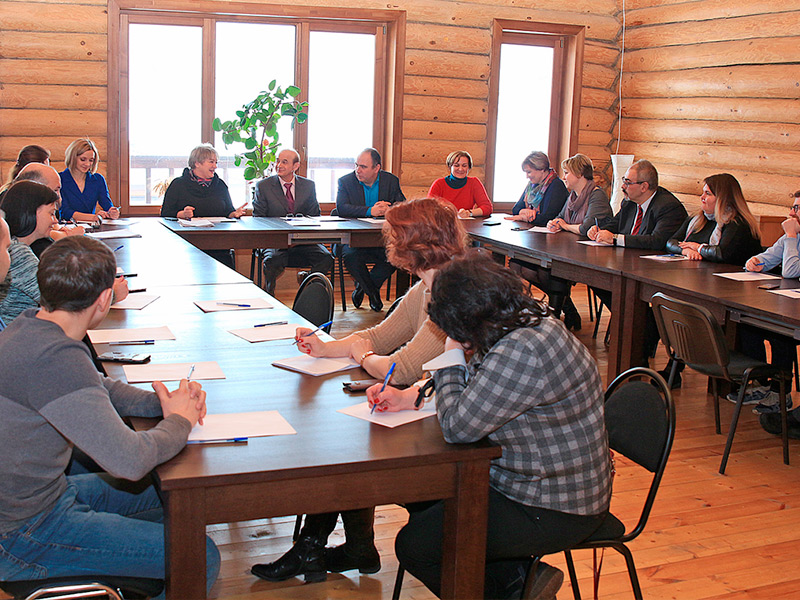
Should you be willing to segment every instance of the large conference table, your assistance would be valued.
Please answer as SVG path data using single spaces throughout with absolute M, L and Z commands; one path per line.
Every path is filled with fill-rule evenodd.
M 443 592 L 445 598 L 473 598 L 482 596 L 485 532 L 489 463 L 501 450 L 487 443 L 456 445 L 445 443 L 435 416 L 393 430 L 336 412 L 364 400 L 364 395 L 349 396 L 341 390 L 343 381 L 368 377 L 359 369 L 322 377 L 302 375 L 272 366 L 272 361 L 299 353 L 289 339 L 251 344 L 227 330 L 283 319 L 300 324 L 308 324 L 248 280 L 221 265 L 164 228 L 158 220 L 142 219 L 132 228 L 143 237 L 106 241 L 115 252 L 121 269 L 137 274 L 128 283 L 160 298 L 142 310 L 112 310 L 100 328 L 169 326 L 176 338 L 146 346 L 94 344 L 97 351 L 149 352 L 153 363 L 217 361 L 227 378 L 203 381 L 210 413 L 277 410 L 296 431 L 296 435 L 251 438 L 246 444 L 193 445 L 156 469 L 155 478 L 164 502 L 167 563 L 166 584 L 168 598 L 205 598 L 205 525 L 285 515 L 343 510 L 393 503 L 444 499 L 446 515 Z M 203 313 L 193 301 L 253 298 L 269 298 L 276 308 Z M 123 368 L 115 363 L 103 363 L 110 375 L 124 380 Z M 154 421 L 137 418 L 134 427 L 150 428 Z M 148 390 L 150 384 L 136 384 Z

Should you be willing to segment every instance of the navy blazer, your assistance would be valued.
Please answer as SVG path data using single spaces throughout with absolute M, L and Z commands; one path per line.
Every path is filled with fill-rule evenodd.
M 663 187 L 659 186 L 643 218 L 638 236 L 631 234 L 636 217 L 638 204 L 625 198 L 618 213 L 602 222 L 601 228 L 616 234 L 625 234 L 625 247 L 644 249 L 663 250 L 667 242 L 678 230 L 687 216 L 687 212 L 679 199 Z
M 283 182 L 277 174 L 260 180 L 255 189 L 255 194 L 253 202 L 253 216 L 272 217 L 282 217 L 287 215 L 289 211 Z M 308 216 L 320 216 L 320 208 L 316 196 L 315 184 L 313 180 L 295 175 L 295 204 L 293 214 L 302 214 Z
M 339 179 L 336 204 L 339 216 L 349 218 L 368 217 L 363 187 L 356 177 L 355 172 L 351 172 Z M 405 197 L 401 190 L 398 178 L 391 173 L 381 170 L 379 174 L 379 184 L 378 201 L 384 201 L 391 204 L 404 201 Z

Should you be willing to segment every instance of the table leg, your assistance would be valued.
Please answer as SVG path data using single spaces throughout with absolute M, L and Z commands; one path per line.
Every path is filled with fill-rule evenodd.
M 455 497 L 447 499 L 444 506 L 444 530 L 441 598 L 446 599 L 470 599 L 483 597 L 489 479 L 489 461 L 482 460 L 459 464 L 457 474 L 457 489 Z
M 202 490 L 174 490 L 164 494 L 165 534 L 166 578 L 166 596 L 170 599 L 188 598 L 197 599 L 206 598 L 206 553 L 205 530 L 205 495 Z

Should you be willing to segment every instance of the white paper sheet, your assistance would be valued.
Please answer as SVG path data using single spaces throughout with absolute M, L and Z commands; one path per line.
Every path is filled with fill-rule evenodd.
M 133 232 L 129 229 L 125 228 L 125 229 L 112 230 L 108 231 L 92 232 L 87 231 L 84 235 L 96 239 L 112 239 L 135 238 L 141 238 L 140 234 Z
M 800 289 L 779 289 L 775 290 L 767 290 L 772 293 L 795 299 L 800 299 Z
M 203 219 L 215 224 L 218 223 L 233 222 L 237 222 L 237 219 L 228 217 L 204 217 Z
M 381 219 L 370 217 L 366 217 L 368 218 L 359 218 L 359 220 L 370 223 L 377 224 L 383 224 L 385 221 L 385 219 Z
M 111 305 L 111 309 L 119 309 L 140 310 L 147 306 L 159 298 L 161 296 L 139 293 L 128 294 L 126 299 Z
M 292 435 L 297 433 L 278 411 L 257 411 L 253 412 L 222 414 L 208 414 L 204 419 L 204 425 L 195 425 L 189 435 L 188 443 L 192 444 L 201 443 L 220 443 L 245 441 L 249 438 L 280 435 Z
M 552 231 L 546 227 L 538 226 L 534 226 L 529 229 L 529 231 L 540 233 L 549 234 L 553 234 L 558 232 Z
M 195 301 L 194 304 L 204 312 L 232 311 L 241 310 L 268 309 L 274 308 L 274 305 L 265 298 L 224 298 L 220 299 L 207 301 Z M 248 306 L 234 306 L 235 304 Z
M 204 227 L 213 227 L 214 223 L 207 219 L 195 218 L 190 220 L 182 219 L 178 219 L 178 223 L 183 227 L 191 228 Z
M 641 258 L 646 259 L 652 260 L 660 262 L 674 262 L 686 260 L 690 260 L 686 256 L 682 255 L 669 254 L 665 255 L 649 255 L 641 256 Z
M 178 381 L 187 377 L 192 366 L 195 366 L 191 376 L 191 380 L 226 379 L 224 374 L 217 362 L 213 361 L 203 361 L 205 362 L 155 364 L 153 363 L 123 366 L 123 370 L 129 383 L 139 383 L 157 381 Z
M 337 216 L 324 215 L 317 217 L 317 219 L 322 222 L 335 222 L 348 221 L 348 219 L 341 217 Z
M 435 405 L 432 401 L 425 404 L 418 410 L 408 410 L 396 412 L 380 412 L 376 411 L 370 415 L 370 407 L 367 401 L 362 403 L 338 410 L 338 412 L 387 427 L 392 428 L 426 418 L 436 414 Z
M 275 361 L 271 364 L 275 366 L 314 376 L 319 376 L 326 375 L 359 367 L 360 365 L 351 359 L 347 358 L 316 358 L 305 355 L 301 355 Z
M 612 245 L 610 244 L 606 244 L 599 242 L 591 240 L 579 240 L 577 243 L 589 246 L 595 246 L 612 247 Z
M 89 330 L 88 334 L 92 343 L 127 342 L 139 342 L 149 340 L 172 340 L 176 339 L 168 326 L 163 326 L 159 327 L 122 329 L 111 329 Z
M 769 274 L 753 272 L 734 272 L 730 273 L 713 273 L 713 275 L 737 281 L 755 281 L 777 279 L 781 279 L 778 276 Z
M 268 325 L 261 327 L 254 327 L 243 329 L 239 329 L 229 330 L 229 332 L 252 343 L 285 339 L 292 339 L 295 337 L 296 329 L 302 325 L 295 323 L 275 325 Z
M 285 217 L 284 220 L 289 224 L 293 226 L 303 227 L 312 226 L 321 226 L 321 223 L 317 220 L 313 218 L 309 217 Z

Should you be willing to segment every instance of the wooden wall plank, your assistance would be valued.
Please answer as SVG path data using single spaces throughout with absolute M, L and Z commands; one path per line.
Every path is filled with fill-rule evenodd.
M 602 132 L 598 131 L 582 130 L 579 134 L 579 142 L 580 144 L 596 146 L 606 146 L 612 143 L 613 137 L 610 132 Z
M 4 30 L 60 32 L 93 33 L 106 33 L 108 16 L 105 6 L 92 6 L 74 3 L 66 5 L 38 3 L 32 10 L 23 9 L 20 2 L 0 2 L 0 20 L 3 24 Z
M 0 87 L 0 108 L 24 108 L 61 109 L 106 110 L 107 102 L 107 91 L 105 87 L 76 86 L 7 84 Z
M 594 108 L 587 108 L 585 107 L 581 109 L 580 120 L 580 124 L 581 130 L 587 130 L 609 132 L 614 125 L 616 121 L 614 114 L 608 111 Z
M 784 1 L 766 0 L 737 1 L 725 0 L 697 0 L 692 2 L 678 3 L 670 3 L 665 5 L 631 10 L 628 13 L 628 26 L 647 25 L 666 23 L 676 23 L 682 26 L 685 22 L 721 19 L 751 15 L 769 14 L 789 10 L 797 10 L 797 5 L 791 0 Z
M 623 103 L 622 111 L 624 117 L 659 119 L 688 119 L 717 120 L 729 122 L 771 122 L 775 123 L 800 122 L 800 97 L 792 100 L 782 99 L 722 98 L 626 98 Z
M 484 142 L 465 142 L 418 140 L 406 140 L 403 145 L 402 162 L 440 164 L 441 176 L 449 175 L 445 162 L 448 153 L 458 150 L 468 151 L 472 157 L 474 168 L 485 166 L 486 151 Z
M 107 36 L 103 34 L 81 33 L 60 33 L 38 32 L 33 35 L 28 31 L 4 31 L 0 39 L 0 56 L 31 59 L 78 60 L 107 61 Z
M 612 68 L 616 68 L 620 54 L 619 47 L 615 44 L 611 44 L 594 41 L 590 41 L 585 44 L 584 53 L 584 57 L 586 61 Z
M 617 70 L 597 64 L 585 63 L 583 70 L 583 86 L 604 89 L 612 89 L 619 74 Z
M 466 55 L 454 52 L 443 52 L 411 49 L 406 51 L 405 55 L 406 61 L 406 74 L 445 77 L 450 77 L 456 73 L 461 74 L 469 74 L 471 78 L 488 81 L 489 71 L 489 55 Z
M 405 139 L 418 139 L 441 140 L 464 141 L 485 141 L 486 137 L 486 126 L 481 124 L 470 124 L 438 122 L 419 120 L 405 120 L 403 130 Z
M 404 90 L 406 94 L 445 97 L 452 97 L 482 99 L 487 99 L 489 92 L 488 82 L 484 81 L 468 79 L 460 79 L 448 77 L 406 76 L 404 80 Z
M 51 136 L 55 133 L 65 136 L 81 137 L 85 136 L 105 138 L 107 128 L 106 113 L 102 111 L 69 110 L 9 109 L 0 109 L 0 119 L 6 131 L 13 131 L 16 136 Z
M 582 102 L 582 106 L 607 109 L 615 111 L 618 99 L 617 91 L 587 87 L 583 89 L 581 98 Z
M 401 178 L 403 187 L 407 186 L 413 186 L 429 188 L 435 179 L 447 175 L 446 168 L 443 168 L 441 164 L 426 164 L 404 163 L 401 170 Z M 483 182 L 485 177 L 485 170 L 481 167 L 476 167 L 471 170 L 470 175 L 478 178 Z
M 102 62 L 47 60 L 20 60 L 0 58 L 0 81 L 4 84 L 10 83 L 31 84 L 62 84 L 71 85 L 76 82 L 80 82 L 85 85 L 107 85 L 107 68 L 106 63 Z
M 409 119 L 427 121 L 441 121 L 455 123 L 470 123 L 485 124 L 488 110 L 486 102 L 478 100 L 453 98 L 447 98 L 416 96 L 405 96 L 403 119 Z
M 452 52 L 457 52 L 469 54 L 476 53 L 484 53 L 491 45 L 491 35 L 489 30 L 475 27 L 464 27 L 442 26 L 425 23 L 408 22 L 406 32 L 406 48 L 428 50 L 442 49 Z
M 38 135 L 29 137 L 17 136 L 0 136 L 0 161 L 15 161 L 21 148 L 30 144 L 38 144 L 51 151 L 51 162 L 55 168 L 60 170 L 64 168 L 63 162 L 66 148 L 77 136 L 46 135 Z M 106 155 L 107 149 L 103 138 L 93 138 L 102 160 Z

